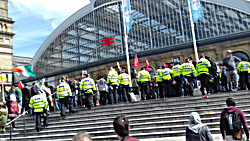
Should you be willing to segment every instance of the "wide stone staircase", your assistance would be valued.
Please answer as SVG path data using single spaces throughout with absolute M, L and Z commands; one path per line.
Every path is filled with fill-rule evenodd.
M 220 93 L 211 95 L 206 99 L 201 96 L 191 97 L 183 97 L 163 99 L 142 101 L 134 103 L 122 103 L 118 104 L 95 107 L 89 110 L 83 108 L 79 109 L 77 113 L 70 115 L 68 114 L 64 120 L 60 116 L 59 111 L 51 113 L 49 117 L 49 127 L 43 128 L 41 132 L 36 132 L 34 118 L 32 115 L 25 115 L 25 121 L 26 137 L 23 137 L 23 118 L 19 118 L 16 122 L 16 130 L 12 132 L 12 140 L 34 141 L 33 140 L 39 141 L 43 140 L 64 141 L 70 141 L 74 135 L 80 132 L 88 132 L 94 140 L 118 140 L 116 135 L 114 133 L 113 124 L 112 124 L 115 117 L 122 114 L 128 118 L 130 125 L 130 135 L 142 140 L 153 140 L 157 138 L 163 140 L 173 140 L 180 137 L 184 140 L 185 130 L 188 125 L 189 116 L 191 112 L 197 112 L 200 114 L 203 124 L 207 124 L 213 136 L 217 135 L 219 138 L 214 140 L 221 140 L 219 127 L 220 113 L 223 109 L 227 107 L 225 100 L 229 97 L 233 97 L 237 104 L 237 108 L 241 109 L 244 113 L 249 126 L 250 124 L 250 91 L 242 91 L 235 93 Z M 7 127 L 6 133 L 0 135 L 0 139 L 10 140 L 10 136 L 9 127 Z

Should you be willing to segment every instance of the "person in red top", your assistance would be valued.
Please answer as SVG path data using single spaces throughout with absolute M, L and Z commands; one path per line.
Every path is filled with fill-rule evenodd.
M 249 129 L 247 124 L 246 119 L 243 112 L 239 109 L 235 107 L 236 105 L 236 104 L 233 98 L 228 98 L 226 101 L 226 103 L 228 107 L 224 109 L 221 113 L 220 124 L 220 130 L 224 141 L 225 140 L 233 140 L 232 137 L 232 132 L 231 134 L 229 128 L 225 127 L 227 126 L 223 124 L 223 118 L 226 113 L 232 113 L 236 111 L 237 114 L 241 122 L 241 125 L 243 125 L 243 129 L 245 134 L 246 134 L 247 141 L 250 141 L 249 138 Z M 226 130 L 226 134 L 225 135 L 224 130 Z
M 114 131 L 120 141 L 139 141 L 139 140 L 130 136 L 129 135 L 129 122 L 128 120 L 125 116 L 121 115 L 122 116 L 118 116 L 114 119 L 113 123 Z

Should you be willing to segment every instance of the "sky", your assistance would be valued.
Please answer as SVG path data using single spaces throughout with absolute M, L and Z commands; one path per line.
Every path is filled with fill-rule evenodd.
M 28 57 L 33 57 L 42 44 L 51 33 L 65 20 L 71 15 L 86 5 L 89 4 L 89 0 L 72 0 L 68 1 L 64 0 L 9 0 L 8 9 L 9 9 L 8 13 L 8 17 L 15 21 L 13 25 L 13 33 L 15 34 L 13 38 L 13 55 L 23 56 Z

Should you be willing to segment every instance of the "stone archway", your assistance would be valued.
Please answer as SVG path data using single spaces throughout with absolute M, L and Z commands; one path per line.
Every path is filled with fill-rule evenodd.
M 236 51 L 238 52 L 233 52 L 232 55 L 237 57 L 241 59 L 241 58 L 245 58 L 248 62 L 249 60 L 249 56 L 245 53 L 241 51 Z

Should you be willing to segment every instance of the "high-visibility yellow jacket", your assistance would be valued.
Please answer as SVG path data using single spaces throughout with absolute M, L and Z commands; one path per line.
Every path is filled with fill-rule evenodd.
M 130 85 L 129 76 L 128 74 L 124 73 L 123 73 L 119 75 L 118 78 L 118 86 L 121 85 Z
M 181 65 L 175 65 L 172 69 L 173 73 L 173 77 L 180 76 L 181 72 Z
M 238 73 L 239 72 L 249 71 L 250 67 L 250 63 L 246 61 L 243 61 L 239 63 L 237 69 Z
M 113 69 L 114 70 L 109 71 L 107 78 L 107 83 L 110 84 L 111 83 L 113 85 L 117 85 L 118 79 L 118 75 L 117 71 Z
M 155 72 L 156 78 L 157 83 L 158 82 L 162 82 L 163 80 L 163 78 L 162 69 L 158 69 L 156 73 Z
M 145 70 L 141 70 L 138 74 L 138 81 L 142 83 L 144 83 L 148 81 L 151 81 L 151 78 L 149 72 Z
M 208 68 L 212 66 L 211 65 L 210 62 L 206 59 L 204 58 L 202 58 L 197 62 L 196 67 L 198 75 L 205 73 L 205 74 L 209 74 L 209 72 Z
M 67 96 L 72 96 L 72 93 L 69 85 L 65 82 L 61 82 L 57 87 L 57 95 L 59 99 L 62 98 L 69 97 Z
M 89 78 L 86 78 L 82 79 L 81 83 L 80 84 L 80 90 L 83 91 L 85 92 L 83 93 L 93 93 L 93 89 L 95 91 L 96 90 L 95 85 L 95 84 L 94 80 L 88 77 Z
M 33 109 L 34 107 L 34 112 L 46 112 L 43 110 L 47 109 L 48 103 L 46 98 L 40 94 L 36 94 L 38 95 L 35 95 L 32 97 L 30 99 L 29 107 Z
M 173 72 L 171 69 L 167 68 L 166 68 L 162 70 L 163 78 L 163 80 L 170 80 L 171 78 L 171 74 L 172 76 Z
M 184 76 L 191 76 L 191 73 L 193 73 L 193 76 L 196 77 L 196 74 L 195 69 L 193 64 L 189 63 L 183 63 L 181 66 L 181 74 Z

